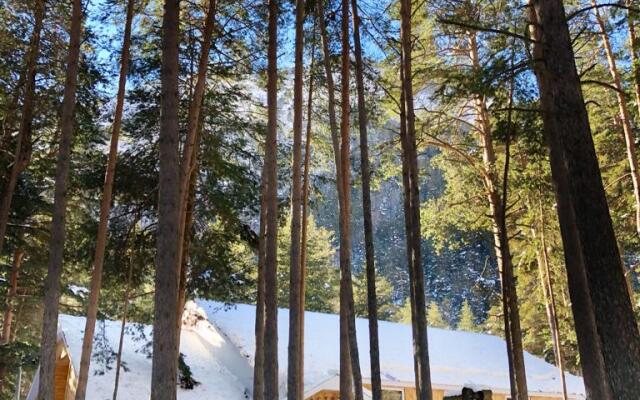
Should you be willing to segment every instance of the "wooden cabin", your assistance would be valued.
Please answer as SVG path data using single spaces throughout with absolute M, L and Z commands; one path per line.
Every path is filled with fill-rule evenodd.
M 63 332 L 59 330 L 56 346 L 55 383 L 54 394 L 54 400 L 74 400 L 75 398 L 77 383 L 77 375 L 71 357 L 71 353 Z M 37 400 L 39 381 L 39 367 L 27 396 L 27 400 Z
M 474 400 L 478 399 L 487 400 L 511 400 L 510 394 L 502 390 L 482 390 L 475 392 L 468 388 L 461 388 L 458 386 L 433 383 L 432 396 L 432 400 Z M 415 386 L 410 382 L 390 382 L 383 379 L 382 384 L 382 388 L 383 400 L 416 400 L 417 396 Z M 305 400 L 340 400 L 339 387 L 339 377 L 336 376 L 309 390 L 305 394 Z M 529 396 L 529 400 L 562 400 L 562 393 L 537 393 Z M 367 382 L 363 384 L 364 399 L 372 399 L 371 388 L 371 384 Z M 582 397 L 573 395 L 569 395 L 569 399 L 581 399 Z M 475 394 L 471 396 L 463 395 L 470 392 Z
M 180 347 L 193 376 L 201 384 L 190 390 L 177 388 L 177 399 L 182 400 L 244 400 L 252 398 L 253 380 L 253 357 L 255 353 L 255 305 L 231 305 L 202 300 L 188 303 L 184 315 Z M 491 335 L 434 328 L 429 328 L 430 373 L 434 400 L 510 400 L 508 366 L 505 340 Z M 338 315 L 305 312 L 305 358 L 304 362 L 305 400 L 339 400 L 339 319 Z M 380 321 L 379 326 L 381 376 L 384 400 L 416 400 L 411 325 Z M 120 399 L 142 400 L 150 398 L 152 361 L 143 350 L 152 334 L 152 325 L 128 327 L 124 337 L 123 360 L 129 367 L 121 371 L 118 395 Z M 76 385 L 76 373 L 82 347 L 83 331 L 86 322 L 83 317 L 60 315 L 56 357 L 56 400 L 73 399 Z M 525 352 L 529 400 L 562 400 L 558 369 L 540 358 Z M 116 368 L 106 366 L 105 360 L 93 360 L 89 374 L 87 400 L 103 400 L 112 396 Z M 278 339 L 279 391 L 281 400 L 286 398 L 287 380 L 288 309 L 278 309 Z M 358 318 L 356 322 L 364 398 L 372 399 L 367 320 Z M 115 348 L 119 344 L 121 321 L 103 321 L 101 344 Z M 582 378 L 566 373 L 568 400 L 585 400 Z M 27 400 L 35 400 L 38 385 L 36 381 Z

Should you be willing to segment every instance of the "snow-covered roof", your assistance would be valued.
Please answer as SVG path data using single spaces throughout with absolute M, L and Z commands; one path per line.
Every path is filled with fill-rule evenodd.
M 464 387 L 487 388 L 499 393 L 509 393 L 508 366 L 505 341 L 499 337 L 483 334 L 441 329 L 430 327 L 428 334 L 431 375 L 434 388 L 449 389 L 460 389 Z M 313 312 L 305 312 L 305 357 L 304 364 L 305 392 L 336 377 L 339 372 L 339 316 Z M 382 382 L 413 385 L 414 377 L 413 366 L 412 331 L 410 325 L 380 321 L 379 332 Z M 255 305 L 226 306 L 217 302 L 200 300 L 196 303 L 205 311 L 210 322 L 219 327 L 253 364 L 255 349 Z M 561 393 L 559 374 L 556 367 L 533 355 L 525 353 L 528 389 L 531 394 L 546 394 Z M 278 360 L 283 394 L 286 382 L 288 331 L 289 312 L 285 309 L 278 309 Z M 369 343 L 368 336 L 368 320 L 357 318 L 356 325 L 362 375 L 366 378 L 370 377 Z M 581 398 L 585 394 L 582 378 L 566 373 L 568 393 Z
M 245 400 L 249 398 L 252 381 L 252 368 L 234 345 L 214 326 L 205 320 L 200 319 L 182 330 L 180 351 L 186 356 L 185 360 L 191 369 L 193 376 L 201 384 L 192 390 L 178 389 L 178 399 L 185 400 L 219 399 L 224 400 Z M 148 399 L 150 394 L 151 370 L 152 361 L 143 350 L 148 340 L 141 340 L 136 327 L 132 324 L 127 324 L 122 357 L 127 369 L 120 374 L 119 393 L 118 398 L 129 399 Z M 112 397 L 115 377 L 115 354 L 112 355 L 111 369 L 105 369 L 104 362 L 93 359 L 89 376 L 87 400 L 102 400 Z M 85 322 L 85 318 L 66 315 L 59 315 L 59 329 L 63 331 L 75 370 L 79 372 L 79 366 Z M 104 332 L 109 346 L 113 351 L 117 351 L 121 326 L 121 321 L 104 321 Z M 152 337 L 152 327 L 146 325 L 141 328 L 149 341 Z M 94 356 L 99 350 L 102 343 L 94 339 Z M 97 322 L 96 335 L 102 330 L 101 322 Z
M 251 398 L 254 348 L 255 305 L 226 305 L 222 303 L 201 300 L 188 303 L 181 338 L 181 349 L 194 377 L 201 384 L 192 390 L 178 390 L 178 398 L 182 400 L 242 400 Z M 487 388 L 499 393 L 508 393 L 509 383 L 505 341 L 500 338 L 484 334 L 429 328 L 429 349 L 432 381 L 434 388 L 459 392 L 462 387 Z M 339 319 L 337 315 L 305 312 L 305 393 L 317 388 L 337 388 L 339 368 Z M 382 382 L 387 385 L 413 386 L 412 338 L 410 325 L 380 321 L 379 327 Z M 120 374 L 119 397 L 130 399 L 144 399 L 150 397 L 151 359 L 143 349 L 151 338 L 152 327 L 128 324 L 125 336 L 123 359 L 127 369 Z M 530 394 L 546 395 L 561 393 L 557 368 L 526 352 L 525 357 Z M 115 374 L 115 361 L 111 361 L 111 369 L 105 368 L 105 362 L 93 359 L 89 378 L 87 400 L 102 400 L 112 396 Z M 63 333 L 74 367 L 78 372 L 86 318 L 60 315 L 59 328 Z M 288 341 L 288 309 L 279 309 L 278 318 L 279 356 L 281 395 L 286 394 L 287 347 Z M 357 318 L 357 332 L 362 373 L 365 380 L 370 377 L 368 320 Z M 121 323 L 117 321 L 103 321 L 96 328 L 96 334 L 104 333 L 107 346 L 115 352 L 118 345 Z M 574 397 L 583 398 L 584 390 L 581 378 L 567 374 L 568 391 Z M 106 345 L 104 341 L 94 340 L 94 356 Z M 139 328 L 145 334 L 147 340 L 140 340 Z

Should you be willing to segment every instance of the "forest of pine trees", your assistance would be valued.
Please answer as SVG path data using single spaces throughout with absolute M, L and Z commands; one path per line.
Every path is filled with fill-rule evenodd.
M 185 303 L 196 298 L 256 305 L 253 388 L 246 398 L 304 400 L 305 311 L 339 314 L 339 391 L 342 400 L 364 400 L 363 382 L 370 386 L 372 400 L 383 400 L 380 360 L 379 321 L 409 324 L 417 399 L 432 400 L 428 331 L 434 329 L 482 332 L 505 339 L 511 399 L 529 400 L 525 351 L 556 365 L 564 399 L 568 399 L 565 371 L 582 376 L 588 400 L 634 400 L 640 398 L 640 179 L 637 150 L 640 143 L 640 2 L 619 1 L 349 0 L 0 0 L 0 394 L 1 399 L 24 398 L 36 379 L 39 399 L 53 400 L 58 319 L 61 314 L 85 317 L 75 400 L 91 398 L 93 365 L 128 373 L 122 355 L 126 322 L 153 325 L 153 336 L 138 333 L 151 359 L 151 400 L 176 400 L 178 387 L 190 380 L 189 361 L 179 352 Z M 103 320 L 121 321 L 120 342 L 101 352 Z M 278 324 L 287 322 L 288 340 L 286 365 L 278 365 Z M 357 347 L 356 317 L 367 318 L 369 355 Z M 112 398 L 126 398 L 116 379 Z M 287 321 L 277 317 L 283 307 L 289 310 Z

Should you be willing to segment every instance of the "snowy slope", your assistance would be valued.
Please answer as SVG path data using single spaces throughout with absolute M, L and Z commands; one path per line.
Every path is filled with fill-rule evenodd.
M 501 392 L 508 392 L 509 384 L 506 344 L 503 339 L 490 335 L 432 328 L 428 329 L 429 350 L 432 381 L 435 387 L 463 386 L 486 387 Z M 305 391 L 336 375 L 339 371 L 339 319 L 337 315 L 305 312 Z M 381 367 L 383 379 L 389 382 L 413 382 L 412 334 L 410 325 L 381 321 L 379 326 Z M 198 305 L 204 309 L 210 321 L 221 329 L 248 357 L 253 358 L 255 347 L 254 327 L 255 321 L 255 305 L 239 305 L 226 309 L 223 304 L 209 301 L 198 301 Z M 525 353 L 529 393 L 561 393 L 557 369 L 543 360 Z M 279 308 L 278 319 L 278 360 L 282 385 L 286 380 L 288 329 L 288 310 Z M 368 323 L 367 319 L 356 319 L 360 358 L 363 377 L 370 377 Z M 581 378 L 566 374 L 569 394 L 584 395 L 584 386 Z
M 178 389 L 178 399 L 183 400 L 245 400 L 252 384 L 252 371 L 246 359 L 241 356 L 236 347 L 232 344 L 213 326 L 205 320 L 197 320 L 190 328 L 184 327 L 181 336 L 181 352 L 185 355 L 194 377 L 201 384 L 192 390 Z M 123 355 L 123 360 L 129 371 L 120 373 L 119 398 L 130 400 L 148 399 L 150 394 L 151 370 L 152 361 L 144 352 L 138 351 L 145 345 L 146 341 L 135 340 L 138 335 L 128 332 L 125 336 Z M 87 396 L 87 400 L 104 400 L 112 398 L 115 375 L 115 360 L 111 370 L 105 370 L 104 365 L 95 359 L 92 362 L 89 378 Z M 59 328 L 63 331 L 68 344 L 75 369 L 79 372 L 79 366 L 83 335 L 86 318 L 61 315 L 59 321 Z M 109 346 L 117 352 L 121 323 L 117 321 L 105 321 L 105 331 Z M 151 339 L 152 326 L 144 326 L 144 332 L 147 338 Z M 100 321 L 96 328 L 96 333 L 102 329 Z M 98 351 L 98 343 L 94 342 L 94 352 Z M 104 372 L 103 376 L 95 373 L 100 371 Z

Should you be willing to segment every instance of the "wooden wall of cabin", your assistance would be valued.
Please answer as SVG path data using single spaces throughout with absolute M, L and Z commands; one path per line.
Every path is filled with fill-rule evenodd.
M 323 390 L 311 396 L 305 400 L 339 400 L 339 391 Z M 403 400 L 417 400 L 415 388 L 405 387 L 393 387 L 392 389 L 403 390 Z M 444 390 L 433 389 L 433 400 L 443 400 L 444 396 Z M 367 384 L 362 385 L 367 389 L 370 390 L 371 386 Z M 383 391 L 385 388 L 383 386 Z
M 339 392 L 337 391 L 326 390 L 322 390 L 313 395 L 306 399 L 307 400 L 339 400 Z
M 337 391 L 323 390 L 306 399 L 309 400 L 339 400 L 339 392 Z M 403 389 L 404 395 L 403 400 L 417 400 L 415 388 L 406 387 L 397 389 Z M 444 390 L 433 389 L 433 400 L 444 400 Z M 530 396 L 528 400 L 561 400 L 561 397 L 550 397 Z M 501 394 L 492 394 L 492 400 L 506 400 L 508 395 Z M 366 384 L 362 385 L 369 390 L 371 389 L 371 385 Z
M 403 389 L 404 393 L 404 400 L 417 400 L 417 396 L 415 388 L 410 387 L 406 387 Z M 432 391 L 432 399 L 435 400 L 443 400 L 444 396 L 444 390 L 434 389 Z
M 68 351 L 62 342 L 58 342 L 56 350 L 55 382 L 54 396 L 54 400 L 74 400 L 76 392 L 77 380 L 74 369 L 72 365 Z

